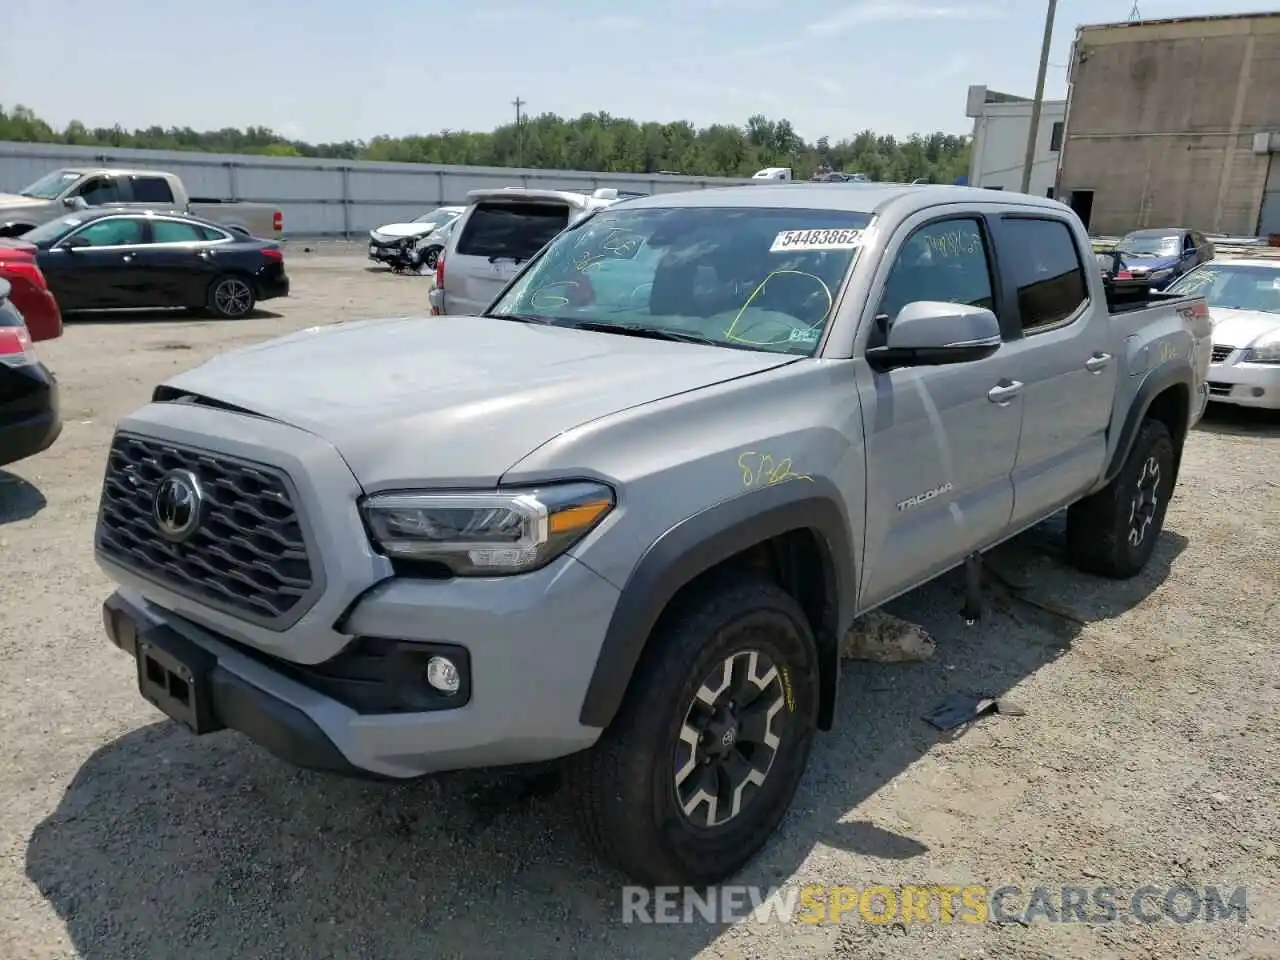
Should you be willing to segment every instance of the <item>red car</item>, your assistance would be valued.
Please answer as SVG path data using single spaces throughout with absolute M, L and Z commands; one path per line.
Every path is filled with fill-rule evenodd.
M 45 278 L 36 261 L 36 246 L 17 239 L 0 239 L 0 278 L 10 283 L 10 301 L 23 316 L 33 342 L 59 338 L 62 333 L 62 320 L 60 308 L 49 288 Z

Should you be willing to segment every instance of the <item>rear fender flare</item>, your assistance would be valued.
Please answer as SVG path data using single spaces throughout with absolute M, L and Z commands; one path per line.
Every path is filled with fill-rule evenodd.
M 1147 417 L 1155 398 L 1171 387 L 1182 387 L 1186 389 L 1189 403 L 1195 397 L 1193 372 L 1187 367 L 1172 364 L 1163 368 L 1159 368 L 1147 375 L 1138 390 L 1121 427 L 1117 444 L 1108 463 L 1100 488 L 1111 482 L 1120 472 L 1127 459 L 1143 422 Z M 1180 462 L 1181 446 L 1178 435 L 1175 435 L 1176 457 Z M 1180 436 L 1185 438 L 1185 424 Z
M 819 728 L 826 730 L 832 725 L 839 674 L 839 636 L 856 604 L 856 575 L 848 522 L 840 493 L 831 481 L 816 477 L 811 480 L 793 480 L 765 487 L 716 504 L 674 525 L 649 545 L 627 580 L 613 614 L 581 708 L 580 721 L 585 726 L 607 728 L 618 711 L 648 639 L 662 612 L 681 588 L 717 564 L 771 538 L 797 530 L 813 532 L 823 560 L 825 604 L 820 623 L 813 624 L 819 650 L 820 682 Z

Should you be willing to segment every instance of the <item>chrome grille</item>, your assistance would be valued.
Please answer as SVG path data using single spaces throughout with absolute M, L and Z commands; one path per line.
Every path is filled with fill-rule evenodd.
M 1223 363 L 1237 348 L 1233 346 L 1219 345 L 1214 345 L 1211 350 L 1211 362 L 1215 364 Z
M 96 540 L 99 551 L 111 560 L 178 593 L 259 625 L 282 629 L 301 617 L 322 586 L 314 573 L 287 477 L 275 468 L 122 432 L 114 438 L 106 468 Z M 205 503 L 203 518 L 195 531 L 183 542 L 174 543 L 160 535 L 153 514 L 156 487 L 171 470 L 189 470 L 198 478 Z

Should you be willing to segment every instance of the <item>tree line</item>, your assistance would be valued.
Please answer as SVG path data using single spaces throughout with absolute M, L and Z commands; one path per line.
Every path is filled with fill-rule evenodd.
M 639 173 L 671 172 L 689 175 L 743 177 L 765 167 L 791 167 L 797 180 L 825 170 L 865 174 L 870 180 L 906 182 L 922 177 L 936 183 L 951 183 L 968 172 L 969 137 L 938 132 L 899 138 L 866 130 L 837 141 L 824 136 L 813 143 L 804 142 L 790 122 L 753 115 L 744 125 L 714 124 L 700 129 L 686 121 L 640 123 L 598 111 L 570 120 L 549 112 L 485 132 L 446 130 L 432 134 L 315 144 L 286 138 L 265 126 L 199 131 L 186 127 L 151 127 L 129 131 L 120 126 L 91 128 L 75 120 L 59 131 L 21 104 L 7 110 L 0 105 L 0 141 L 12 141 L 280 156 Z

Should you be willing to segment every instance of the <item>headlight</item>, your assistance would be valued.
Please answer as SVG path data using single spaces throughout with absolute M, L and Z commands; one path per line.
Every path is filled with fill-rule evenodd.
M 1173 268 L 1163 268 L 1152 271 L 1148 276 L 1152 280 L 1162 280 L 1171 276 L 1174 272 Z
M 384 494 L 370 497 L 361 506 L 372 540 L 383 553 L 394 558 L 437 562 L 446 565 L 455 575 L 490 576 L 525 572 L 540 568 L 570 549 L 600 523 L 616 504 L 612 488 L 595 482 L 573 482 L 502 492 L 457 492 Z
M 1244 351 L 1241 361 L 1268 364 L 1280 364 L 1280 331 L 1268 335 L 1255 344 Z

